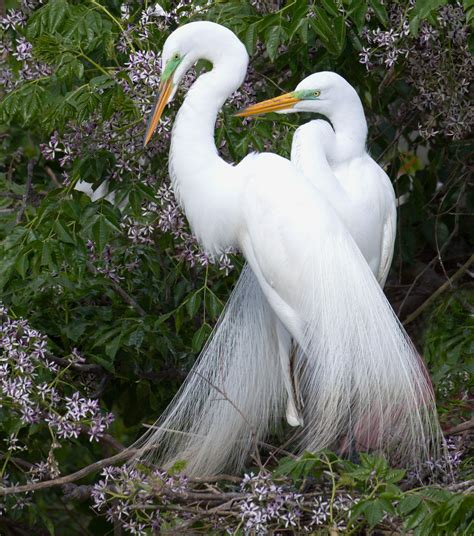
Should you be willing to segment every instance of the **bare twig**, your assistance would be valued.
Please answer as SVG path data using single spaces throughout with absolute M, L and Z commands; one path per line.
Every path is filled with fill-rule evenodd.
M 121 462 L 129 458 L 138 452 L 138 449 L 126 449 L 113 456 L 97 461 L 71 474 L 45 481 L 22 485 L 6 487 L 0 487 L 0 496 L 3 496 L 41 490 L 64 485 L 81 479 L 90 474 L 94 473 L 107 466 Z
M 146 316 L 146 312 L 119 284 L 112 280 L 109 281 L 114 291 L 121 297 L 123 301 L 129 305 L 142 317 Z M 93 265 L 93 264 L 87 261 L 86 265 L 89 271 L 97 276 L 98 272 L 97 269 Z
M 73 370 L 80 372 L 91 373 L 102 373 L 103 369 L 100 365 L 87 363 L 81 363 L 71 362 L 63 358 L 58 357 L 53 355 L 54 354 L 47 353 L 48 360 L 52 361 L 63 367 L 68 367 Z
M 436 247 L 438 256 L 438 260 L 445 276 L 449 281 L 449 278 L 444 265 L 438 239 L 438 232 L 439 220 L 441 216 L 441 208 L 445 200 L 449 193 L 449 189 L 445 195 L 442 199 L 439 205 L 439 209 L 435 219 L 435 223 L 434 234 Z M 464 182 L 461 187 L 459 194 L 452 208 L 458 210 L 460 202 L 463 197 L 466 186 L 466 183 Z M 459 229 L 459 216 L 455 216 L 455 220 L 453 232 L 451 233 L 454 237 L 456 235 Z
M 453 484 L 447 487 L 451 491 L 456 491 L 463 490 L 467 488 L 470 488 L 473 484 L 474 486 L 474 479 L 473 479 L 462 482 Z
M 440 257 L 444 252 L 454 237 L 458 232 L 459 227 L 458 222 L 456 222 L 453 230 L 450 234 L 447 239 L 439 249 L 437 254 L 425 267 L 415 278 L 408 289 L 398 309 L 398 315 L 399 317 L 407 300 L 416 284 L 419 280 L 426 272 L 429 269 L 434 267 L 438 261 Z
M 58 180 L 55 173 L 54 172 L 49 166 L 46 166 L 45 169 L 46 172 L 51 179 L 54 184 L 57 188 L 61 188 L 62 186 L 60 182 Z
M 33 175 L 34 167 L 36 163 L 36 159 L 33 158 L 28 161 L 27 168 L 27 179 L 25 187 L 25 192 L 23 196 L 22 204 L 18 213 L 16 220 L 16 224 L 20 223 L 22 219 L 28 203 L 29 198 L 31 191 Z
M 456 435 L 474 429 L 474 418 L 471 418 L 471 419 L 467 421 L 454 426 L 443 432 L 447 435 Z
M 14 199 L 18 199 L 16 200 L 22 199 L 22 197 L 21 195 L 10 192 L 0 192 L 0 196 L 3 197 Z
M 468 269 L 474 262 L 474 253 L 463 266 L 461 266 L 453 276 L 452 276 L 431 295 L 427 300 L 404 320 L 403 325 L 407 325 L 419 316 L 424 310 L 431 305 L 436 298 L 449 288 L 451 288 L 455 281 L 462 277 Z

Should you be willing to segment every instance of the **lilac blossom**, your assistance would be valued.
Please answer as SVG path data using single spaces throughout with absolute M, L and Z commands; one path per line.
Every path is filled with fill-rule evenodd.
M 420 24 L 418 36 L 410 36 L 409 16 L 415 2 L 410 2 L 407 8 L 402 3 L 392 2 L 389 8 L 389 26 L 386 30 L 365 27 L 361 35 L 365 42 L 359 55 L 359 61 L 370 71 L 380 68 L 393 69 L 398 66 L 406 71 L 406 80 L 413 90 L 413 96 L 405 113 L 399 116 L 405 122 L 408 115 L 420 118 L 415 126 L 422 137 L 427 140 L 440 136 L 458 140 L 470 135 L 474 121 L 474 107 L 469 96 L 471 84 L 474 77 L 474 64 L 468 43 L 469 33 L 464 11 L 459 2 L 441 7 L 437 14 L 437 26 L 424 21 Z M 369 21 L 373 18 L 373 14 L 368 17 Z
M 23 27 L 26 23 L 26 17 L 22 11 L 18 10 L 9 9 L 6 14 L 0 17 L 0 28 L 4 30 L 4 31 L 9 30 L 15 30 L 19 27 Z
M 33 425 L 48 427 L 53 439 L 47 461 L 35 461 L 36 470 L 30 471 L 30 476 L 37 479 L 46 474 L 45 466 L 47 465 L 49 474 L 53 476 L 59 472 L 53 451 L 61 445 L 57 441 L 77 438 L 84 433 L 91 441 L 100 439 L 113 421 L 112 414 L 102 412 L 98 400 L 87 397 L 70 388 L 66 368 L 58 375 L 60 368 L 49 351 L 46 337 L 30 326 L 27 320 L 20 318 L 12 318 L 6 306 L 0 303 L 0 401 L 3 411 L 7 411 L 22 425 L 17 432 L 8 436 L 5 440 L 7 451 L 14 452 L 25 450 L 27 446 L 21 440 L 27 427 Z M 71 359 L 65 362 L 77 363 L 83 360 L 76 348 L 72 350 Z

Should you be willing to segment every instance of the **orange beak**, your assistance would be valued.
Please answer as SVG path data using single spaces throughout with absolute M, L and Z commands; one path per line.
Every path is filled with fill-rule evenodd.
M 170 78 L 160 84 L 160 90 L 159 95 L 157 100 L 146 131 L 144 142 L 144 146 L 146 147 L 156 129 L 164 109 L 168 101 L 173 89 L 173 84 L 171 78 Z
M 293 92 L 286 94 L 251 105 L 235 114 L 237 117 L 244 117 L 264 114 L 292 108 L 292 107 L 301 100 L 296 98 Z

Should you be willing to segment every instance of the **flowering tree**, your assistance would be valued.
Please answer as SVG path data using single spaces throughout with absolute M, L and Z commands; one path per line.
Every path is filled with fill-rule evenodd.
M 246 81 L 225 106 L 216 125 L 216 141 L 226 160 L 238 161 L 252 150 L 271 150 L 288 157 L 293 133 L 302 119 L 294 115 L 243 122 L 231 115 L 244 105 L 293 89 L 304 76 L 320 70 L 334 70 L 345 76 L 359 91 L 369 120 L 369 150 L 392 178 L 400 201 L 397 249 L 386 291 L 394 306 L 423 350 L 438 391 L 440 415 L 447 429 L 466 434 L 468 357 L 472 349 L 472 291 L 462 285 L 470 276 L 472 231 L 466 219 L 474 201 L 469 190 L 469 148 L 474 113 L 468 96 L 473 75 L 471 22 L 474 18 L 472 1 L 370 0 L 172 2 L 43 0 L 7 0 L 0 4 L 0 437 L 2 489 L 7 489 L 0 519 L 0 533 L 105 534 L 113 521 L 117 533 L 153 534 L 166 529 L 265 534 L 274 531 L 358 530 L 379 524 L 417 530 L 462 532 L 469 507 L 462 482 L 464 439 L 453 439 L 449 452 L 460 482 L 449 482 L 445 462 L 432 461 L 431 481 L 454 487 L 453 493 L 404 491 L 427 476 L 397 473 L 369 455 L 357 465 L 327 454 L 277 462 L 275 456 L 242 479 L 196 483 L 174 473 L 106 467 L 125 458 L 123 450 L 166 407 L 213 327 L 243 262 L 235 251 L 214 259 L 200 250 L 177 204 L 167 177 L 167 157 L 174 105 L 145 151 L 142 144 L 146 116 L 150 113 L 160 81 L 160 49 L 173 28 L 192 20 L 210 19 L 230 27 L 245 44 L 252 60 Z M 184 93 L 207 64 L 203 61 L 184 79 Z

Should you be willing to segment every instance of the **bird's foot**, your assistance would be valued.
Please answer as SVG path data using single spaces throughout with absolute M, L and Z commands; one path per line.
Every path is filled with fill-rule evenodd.
M 304 423 L 303 418 L 299 412 L 296 408 L 292 399 L 289 399 L 288 402 L 286 412 L 286 419 L 289 425 L 293 427 L 302 426 Z

